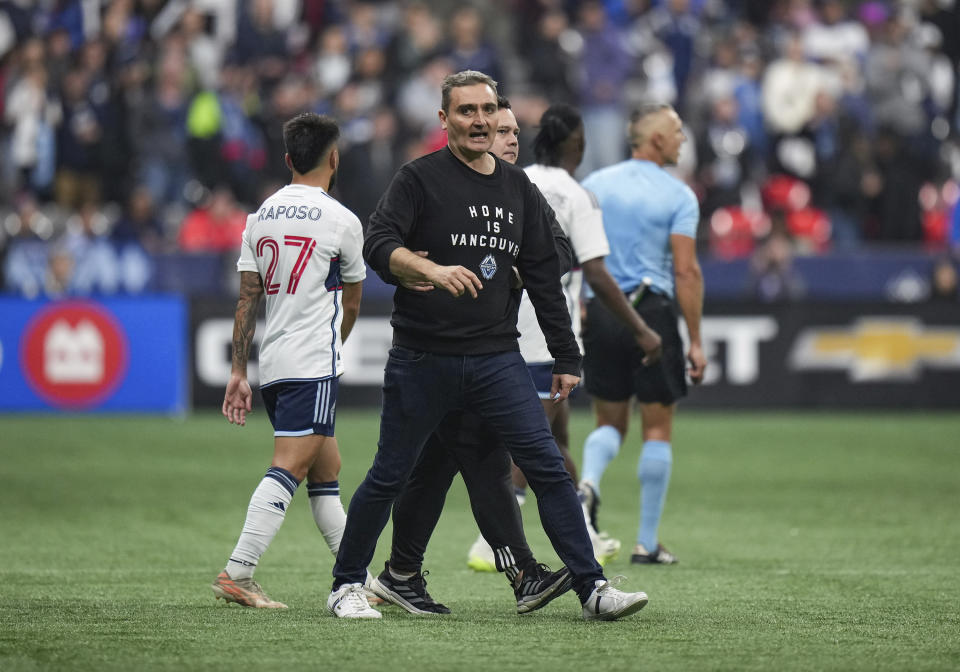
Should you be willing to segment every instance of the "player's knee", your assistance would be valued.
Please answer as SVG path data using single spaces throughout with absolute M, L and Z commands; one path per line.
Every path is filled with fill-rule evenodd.
M 630 414 L 630 407 L 628 403 L 624 402 L 605 402 L 594 406 L 597 428 L 606 427 L 610 427 L 616 430 L 620 437 L 621 442 L 626 436 L 628 429 Z

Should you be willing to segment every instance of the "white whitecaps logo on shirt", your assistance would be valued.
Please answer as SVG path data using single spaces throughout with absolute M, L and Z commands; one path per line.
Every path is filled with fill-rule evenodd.
M 484 279 L 489 280 L 494 276 L 498 268 L 495 258 L 492 254 L 488 254 L 480 263 L 480 269 Z

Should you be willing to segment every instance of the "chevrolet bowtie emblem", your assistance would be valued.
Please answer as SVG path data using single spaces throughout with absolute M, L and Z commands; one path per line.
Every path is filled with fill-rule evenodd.
M 827 369 L 844 369 L 848 371 L 850 379 L 856 382 L 879 381 L 905 381 L 915 379 L 923 367 L 938 368 L 960 368 L 960 328 L 928 327 L 915 318 L 868 317 L 858 320 L 848 327 L 821 327 L 804 329 L 799 334 L 790 354 L 790 367 L 796 370 Z

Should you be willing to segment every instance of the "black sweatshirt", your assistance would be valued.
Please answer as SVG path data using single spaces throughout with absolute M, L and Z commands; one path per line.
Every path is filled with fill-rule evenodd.
M 427 251 L 429 260 L 440 265 L 460 265 L 476 273 L 483 285 L 476 300 L 467 295 L 455 297 L 445 290 L 417 292 L 398 286 L 394 296 L 393 327 L 395 344 L 413 349 L 443 354 L 482 354 L 518 350 L 516 321 L 521 292 L 510 288 L 511 267 L 517 265 L 555 362 L 554 373 L 580 374 L 580 357 L 560 283 L 561 271 L 545 201 L 522 170 L 497 158 L 494 172 L 487 176 L 470 169 L 446 147 L 404 165 L 393 179 L 367 223 L 363 252 L 365 260 L 377 273 L 389 274 L 389 258 L 396 247 Z

